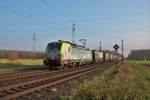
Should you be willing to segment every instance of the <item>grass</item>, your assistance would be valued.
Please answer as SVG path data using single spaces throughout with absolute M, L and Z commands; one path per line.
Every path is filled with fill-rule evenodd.
M 145 96 L 145 100 L 150 100 L 150 85 L 149 87 L 150 83 L 150 68 L 143 66 L 143 64 L 150 64 L 150 61 L 130 61 L 129 64 L 132 68 L 134 71 L 134 76 L 136 76 L 137 85 L 138 85 L 143 92 L 144 96 Z
M 42 65 L 22 65 L 8 64 L 0 64 L 0 74 L 8 73 L 17 72 L 21 71 L 19 72 L 24 71 L 28 71 L 31 70 L 29 71 L 34 70 L 38 70 L 46 68 L 46 66 Z
M 13 72 L 20 71 L 35 70 L 41 68 L 45 68 L 43 65 L 43 60 L 41 59 L 22 59 L 14 60 L 4 59 L 0 59 L 0 74 Z
M 94 80 L 90 81 L 87 82 L 81 85 L 80 85 L 72 91 L 72 95 L 68 97 L 68 99 L 73 100 L 150 100 L 150 68 L 146 67 L 144 67 L 140 64 L 146 63 L 144 62 L 140 62 L 140 63 L 136 61 L 129 61 L 124 64 L 117 67 L 114 66 L 102 74 L 100 77 L 96 77 Z M 62 99 L 64 99 L 63 96 Z M 65 98 L 66 100 L 66 97 Z
M 16 63 L 22 65 L 42 65 L 43 63 L 43 59 L 20 59 L 14 60 L 4 59 L 0 59 L 0 64 L 5 64 Z
M 138 64 L 150 64 L 150 61 L 131 61 Z

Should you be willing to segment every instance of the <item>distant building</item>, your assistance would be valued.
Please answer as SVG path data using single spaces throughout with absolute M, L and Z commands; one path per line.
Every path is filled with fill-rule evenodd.
M 128 56 L 128 59 L 131 60 L 150 60 L 150 49 L 144 49 L 142 50 L 132 50 Z

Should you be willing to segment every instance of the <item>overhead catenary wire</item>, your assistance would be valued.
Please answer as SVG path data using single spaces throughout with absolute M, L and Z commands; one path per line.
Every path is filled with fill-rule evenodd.
M 8 11 L 9 12 L 10 12 L 23 17 L 29 20 L 37 23 L 42 24 L 42 23 L 32 18 L 21 13 L 13 10 L 0 5 L 0 9 L 1 8 Z
M 39 24 L 42 25 L 46 26 L 48 25 L 42 22 L 37 20 L 36 20 L 32 17 L 24 14 L 16 11 L 12 9 L 5 7 L 1 5 L 0 4 L 0 8 L 5 10 L 11 13 L 13 13 L 19 16 L 21 16 L 25 18 L 26 19 Z M 52 25 L 53 29 L 54 29 L 58 31 L 59 29 L 53 26 Z
M 138 27 L 138 29 L 142 29 L 142 27 L 144 27 L 150 25 L 150 24 L 147 20 L 145 24 L 141 24 L 145 22 L 145 21 L 140 20 L 136 20 L 136 22 L 130 22 L 117 24 L 115 23 L 114 25 L 114 23 L 107 25 L 105 25 L 100 27 L 101 29 L 101 31 L 103 31 L 107 29 L 107 31 L 109 31 L 113 29 L 113 30 L 117 30 L 120 29 L 118 30 L 122 29 L 126 29 L 131 27 L 121 27 L 123 28 L 119 27 L 119 26 L 123 25 L 121 26 L 128 25 L 130 24 L 128 23 L 133 24 L 132 27 Z M 94 27 L 97 28 L 101 25 L 103 24 L 99 24 Z M 6 32 L 4 34 L 0 34 L 0 36 L 5 36 L 8 34 L 5 34 Z M 83 31 L 82 33 L 78 31 L 78 32 L 75 33 L 79 33 L 83 34 Z M 102 28 L 103 26 L 103 30 Z M 139 28 L 140 26 L 141 28 Z M 92 26 L 93 26 L 93 25 L 92 24 Z M 92 31 L 92 30 L 91 29 L 91 31 Z M 2 32 L 1 31 L 1 33 L 2 33 Z M 94 33 L 95 33 L 95 32 L 94 31 Z M 97 33 L 97 32 L 96 31 L 96 33 Z
M 74 24 L 74 21 L 64 14 L 53 6 L 49 3 L 48 3 L 44 0 L 38 0 L 40 1 L 48 7 L 52 9 L 60 15 L 64 17 L 64 18 L 73 24 Z
M 40 1 L 47 6 L 55 11 L 60 15 L 70 22 L 72 25 L 77 24 L 75 22 L 63 13 L 49 3 L 48 3 L 44 0 L 38 0 Z M 80 27 L 82 27 L 79 23 L 78 25 L 80 28 L 81 29 L 85 31 L 87 33 L 91 33 L 86 30 Z M 72 30 L 73 30 L 73 29 L 72 28 Z M 73 36 L 72 35 L 72 37 L 73 37 Z
M 46 24 L 45 24 L 37 20 L 36 20 L 33 18 L 24 14 L 13 10 L 2 6 L 0 6 L 0 8 L 2 8 L 10 12 L 23 17 L 34 22 L 38 23 L 42 25 L 48 25 Z M 49 7 L 50 7 L 56 11 L 58 11 L 56 12 L 65 18 L 70 22 L 72 23 L 74 21 L 67 16 L 61 12 L 53 6 L 43 0 L 39 0 L 43 3 L 49 5 Z M 83 30 L 83 28 L 86 33 L 92 33 L 86 30 L 82 27 L 83 26 L 85 27 L 85 25 L 83 25 L 77 23 L 76 26 L 79 26 L 81 30 Z M 111 27 L 113 26 L 111 25 L 106 25 Z M 135 20 L 138 21 L 140 20 Z M 119 25 L 121 24 L 116 24 Z M 91 32 L 94 33 L 96 32 Z M 131 23 L 130 21 L 129 23 Z M 133 23 L 135 23 L 134 21 Z M 99 26 L 98 24 L 97 26 Z M 83 31 L 82 33 L 84 33 Z M 123 25 L 124 25 L 124 24 L 123 23 Z M 58 28 L 57 29 L 58 31 Z M 118 29 L 118 28 L 117 27 L 117 29 Z M 120 29 L 120 28 L 119 27 L 119 29 Z M 91 29 L 91 31 L 92 31 L 92 30 Z M 78 33 L 78 32 L 77 31 L 77 33 Z
M 52 9 L 56 12 L 61 16 L 65 18 L 67 20 L 72 24 L 72 43 L 75 43 L 74 36 L 75 38 L 75 25 L 74 21 L 67 16 L 63 13 L 57 9 L 49 3 L 48 3 L 44 0 L 39 0 L 40 2 L 44 4 L 51 9 Z

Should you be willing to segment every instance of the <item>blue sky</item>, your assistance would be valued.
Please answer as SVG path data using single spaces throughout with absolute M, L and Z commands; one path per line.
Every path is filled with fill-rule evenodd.
M 60 40 L 66 40 L 71 41 L 71 28 L 72 24 L 70 20 L 72 20 L 76 25 L 75 40 L 77 41 L 82 38 L 87 38 L 87 47 L 92 48 L 98 48 L 98 43 L 101 39 L 103 49 L 112 49 L 113 44 L 117 43 L 120 45 L 121 38 L 123 38 L 125 43 L 125 52 L 126 56 L 132 49 L 146 49 L 150 48 L 150 0 L 43 0 L 57 9 L 57 11 L 51 8 L 46 5 L 39 0 L 0 0 L 0 49 L 7 50 L 32 50 L 32 36 L 34 32 L 37 35 L 36 48 L 37 51 L 44 51 L 46 46 L 48 42 Z M 62 13 L 61 14 L 57 12 L 58 11 Z M 65 15 L 65 17 L 61 15 Z

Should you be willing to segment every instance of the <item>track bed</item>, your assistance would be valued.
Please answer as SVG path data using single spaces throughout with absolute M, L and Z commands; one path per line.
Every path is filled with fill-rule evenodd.
M 22 99 L 28 95 L 30 94 L 31 96 L 28 97 L 30 97 L 34 96 L 37 92 L 37 91 L 45 89 L 54 87 L 60 85 L 58 84 L 63 84 L 64 82 L 79 78 L 80 77 L 87 75 L 90 75 L 90 73 L 102 72 L 103 70 L 107 68 L 108 67 L 104 67 L 107 66 L 113 63 L 104 63 L 106 64 L 96 65 L 91 65 L 79 67 L 72 68 L 68 69 L 64 69 L 56 71 L 46 71 L 34 73 L 34 76 L 32 72 L 31 76 L 28 72 L 28 74 L 23 74 L 22 76 L 18 76 L 18 78 L 12 77 L 9 79 L 8 77 L 8 80 L 4 78 L 1 81 L 1 83 L 12 80 L 15 82 L 16 80 L 16 83 L 14 84 L 7 84 L 7 85 L 0 88 L 0 98 L 3 100 L 16 98 L 17 99 Z M 38 92 L 41 94 L 43 93 Z M 18 80 L 20 81 L 17 81 Z M 32 92 L 32 95 L 31 94 Z

